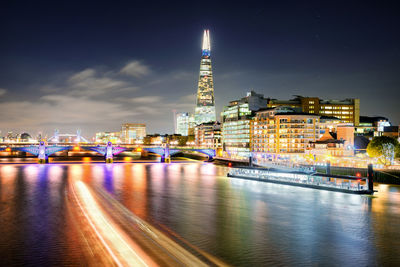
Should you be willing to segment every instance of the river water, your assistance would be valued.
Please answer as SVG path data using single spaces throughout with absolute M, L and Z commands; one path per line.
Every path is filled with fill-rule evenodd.
M 136 231 L 128 218 L 138 217 L 142 230 L 156 229 L 170 241 L 208 264 L 223 264 L 241 266 L 281 265 L 362 266 L 400 265 L 400 186 L 375 185 L 377 192 L 373 197 L 356 195 L 230 178 L 226 178 L 227 168 L 207 163 L 166 163 L 82 164 L 0 164 L 0 266 L 21 266 L 106 265 L 111 262 L 108 258 L 101 261 L 106 250 L 93 248 L 101 233 L 97 237 L 79 213 L 79 192 L 75 194 L 75 189 L 84 188 L 99 206 L 98 212 L 107 214 L 119 229 L 125 230 L 124 238 L 135 239 Z M 143 251 L 151 254 L 152 248 Z

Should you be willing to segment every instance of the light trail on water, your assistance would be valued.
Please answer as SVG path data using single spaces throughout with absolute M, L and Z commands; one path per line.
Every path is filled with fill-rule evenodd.
M 101 242 L 116 264 L 118 266 L 157 266 L 154 262 L 136 247 L 136 252 L 133 248 L 134 244 L 128 240 L 124 235 L 104 214 L 89 190 L 85 184 L 81 181 L 75 181 L 76 186 L 72 186 L 72 192 L 82 212 L 93 230 Z

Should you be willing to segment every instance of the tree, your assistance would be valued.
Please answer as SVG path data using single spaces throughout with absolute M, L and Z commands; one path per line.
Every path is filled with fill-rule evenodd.
M 378 137 L 374 137 L 367 147 L 367 152 L 370 157 L 372 157 L 377 158 L 380 163 L 387 166 L 392 164 L 395 157 L 395 156 L 399 156 L 400 152 L 400 149 L 399 142 L 395 139 L 391 137 L 385 136 L 380 136 Z
M 187 136 L 178 136 L 178 146 L 185 146 L 187 142 L 188 138 Z
M 398 159 L 400 158 L 400 143 L 399 143 L 396 149 L 394 150 L 396 150 L 395 153 L 395 158 Z

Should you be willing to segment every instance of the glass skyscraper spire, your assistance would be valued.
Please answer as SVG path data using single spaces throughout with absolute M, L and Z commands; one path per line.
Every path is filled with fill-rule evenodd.
M 195 123 L 200 124 L 206 122 L 216 122 L 216 117 L 214 95 L 213 80 L 210 53 L 210 41 L 209 30 L 204 30 L 203 40 L 201 61 L 200 66 L 200 70 L 197 95 L 195 113 Z

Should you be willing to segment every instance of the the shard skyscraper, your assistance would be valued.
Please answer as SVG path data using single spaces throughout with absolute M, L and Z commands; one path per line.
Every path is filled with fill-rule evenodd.
M 214 95 L 213 80 L 211 60 L 210 55 L 210 41 L 209 30 L 204 30 L 203 40 L 201 61 L 200 66 L 200 70 L 197 95 L 195 113 L 195 123 L 200 124 L 206 122 L 216 122 L 216 117 Z

